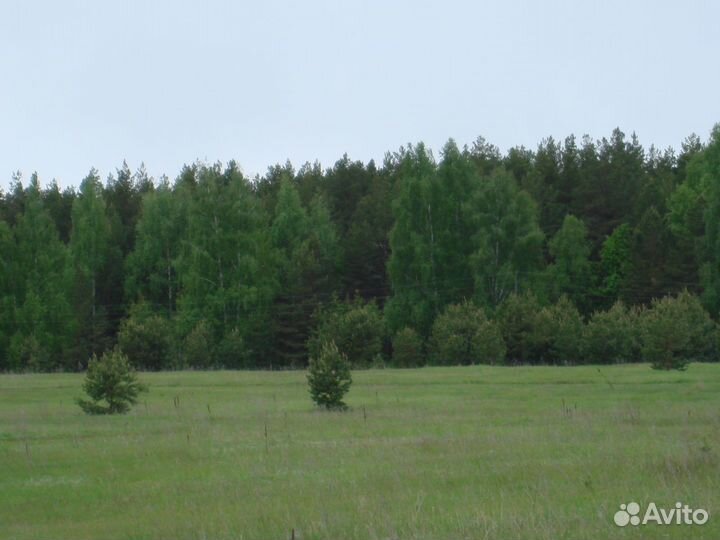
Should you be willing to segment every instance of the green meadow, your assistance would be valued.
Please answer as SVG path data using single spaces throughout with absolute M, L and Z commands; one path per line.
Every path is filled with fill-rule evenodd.
M 692 364 L 687 372 L 657 372 L 644 365 L 561 367 L 467 367 L 356 371 L 347 400 L 348 412 L 325 412 L 312 407 L 303 372 L 169 372 L 140 374 L 151 389 L 127 416 L 85 416 L 73 400 L 81 395 L 82 374 L 0 375 L 0 538 L 7 540 L 220 539 L 274 540 L 295 539 L 425 539 L 429 540 L 524 539 L 720 538 L 720 365 Z M 616 526 L 612 519 L 620 504 L 633 501 L 670 508 L 678 501 L 710 512 L 706 525 Z

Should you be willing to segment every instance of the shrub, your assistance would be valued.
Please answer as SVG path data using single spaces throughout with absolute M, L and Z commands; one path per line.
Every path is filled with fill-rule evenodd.
M 128 357 L 133 365 L 142 369 L 153 370 L 160 370 L 169 366 L 171 357 L 171 325 L 165 318 L 152 314 L 141 314 L 135 310 L 121 325 L 118 336 L 118 343 L 121 349 Z
M 349 389 L 352 382 L 349 363 L 346 356 L 341 352 L 333 341 L 322 343 L 318 354 L 310 358 L 309 367 L 307 377 L 311 396 L 316 405 L 331 409 L 341 410 L 347 408 L 342 399 Z
M 608 311 L 595 311 L 584 330 L 584 355 L 587 362 L 604 364 L 633 362 L 639 359 L 640 338 L 639 319 L 640 312 L 635 309 L 628 309 L 621 301 L 617 301 Z
M 653 300 L 650 309 L 645 312 L 642 322 L 642 354 L 644 360 L 651 362 L 653 369 L 671 369 L 684 370 L 690 361 L 711 359 L 715 349 L 715 339 L 714 324 L 698 299 L 686 291 L 675 297 L 667 297 Z
M 543 362 L 552 363 L 578 363 L 582 358 L 583 335 L 583 320 L 578 310 L 569 298 L 563 295 L 556 304 L 542 308 L 538 316 L 533 343 L 534 347 L 540 352 L 540 358 Z
M 225 334 L 222 339 L 218 344 L 216 352 L 217 363 L 224 368 L 245 368 L 249 366 L 250 362 L 250 356 L 245 342 L 239 330 L 235 328 Z
M 215 365 L 215 342 L 212 329 L 206 321 L 200 320 L 185 338 L 184 343 L 184 359 L 187 366 L 198 368 L 208 368 Z
M 496 319 L 507 349 L 507 360 L 512 363 L 522 363 L 539 361 L 541 354 L 537 342 L 537 326 L 539 322 L 538 317 L 541 308 L 537 298 L 532 293 L 512 294 L 497 308 Z
M 46 348 L 42 346 L 39 340 L 33 335 L 24 336 L 21 332 L 17 332 L 12 338 L 10 342 L 9 352 L 10 366 L 17 370 L 26 369 L 33 371 L 49 371 L 51 368 L 51 363 L 50 356 Z
M 335 303 L 319 315 L 319 323 L 314 333 L 308 341 L 308 350 L 310 357 L 319 355 L 324 343 L 331 341 L 335 342 L 340 352 L 346 356 L 354 367 L 370 367 L 376 362 L 377 356 L 381 354 L 384 331 L 382 317 L 380 311 L 375 303 L 366 303 L 359 300 L 352 303 Z
M 413 367 L 421 365 L 424 363 L 423 353 L 422 349 L 423 345 L 422 339 L 413 328 L 405 327 L 396 334 L 392 342 L 393 352 L 393 364 L 398 367 Z
M 450 305 L 433 323 L 430 341 L 430 359 L 432 363 L 440 365 L 463 365 L 479 363 L 488 363 L 492 364 L 502 362 L 506 351 L 505 345 L 497 325 L 492 321 L 488 320 L 483 310 L 466 301 L 461 304 Z
M 94 354 L 89 362 L 85 380 L 82 387 L 85 393 L 89 396 L 91 400 L 78 399 L 77 403 L 88 414 L 122 414 L 128 412 L 131 406 L 136 403 L 139 393 L 147 390 L 146 386 L 140 383 L 127 357 L 117 347 L 111 351 L 105 352 L 99 360 Z

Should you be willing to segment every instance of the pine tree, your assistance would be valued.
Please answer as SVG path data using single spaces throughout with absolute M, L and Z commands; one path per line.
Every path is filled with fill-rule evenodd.
M 316 404 L 330 410 L 345 410 L 347 406 L 342 399 L 349 389 L 352 382 L 349 362 L 344 354 L 340 352 L 334 342 L 331 341 L 323 344 L 318 355 L 311 357 L 307 376 L 311 397 Z
M 720 314 L 720 124 L 716 124 L 711 134 L 711 138 L 704 151 L 695 158 L 694 171 L 688 177 L 698 175 L 700 185 L 706 201 L 706 207 L 703 215 L 704 221 L 703 264 L 701 268 L 702 283 L 704 288 L 703 300 L 712 315 Z
M 10 369 L 9 357 L 9 349 L 10 339 L 14 330 L 14 307 L 15 300 L 14 293 L 18 276 L 15 272 L 14 265 L 16 258 L 16 247 L 12 235 L 12 231 L 5 221 L 0 220 L 0 370 L 4 371 Z
M 311 316 L 320 298 L 328 297 L 336 282 L 335 277 L 339 256 L 337 237 L 326 206 L 321 198 L 314 199 L 309 212 L 303 207 L 296 189 L 288 177 L 282 183 L 278 195 L 274 218 L 271 227 L 272 242 L 280 257 L 279 293 L 273 305 L 275 341 L 274 362 L 282 366 L 304 366 L 308 360 L 305 345 L 310 333 Z
M 539 224 L 544 233 L 551 237 L 561 228 L 563 218 L 567 212 L 567 208 L 562 206 L 558 200 L 560 194 L 561 174 L 561 149 L 551 136 L 540 143 L 534 157 L 533 167 L 526 182 L 527 190 L 531 195 L 538 205 L 539 213 Z
M 640 221 L 633 231 L 631 254 L 631 269 L 625 281 L 623 296 L 626 303 L 648 303 L 654 298 L 658 298 L 670 292 L 665 266 L 668 249 L 668 236 L 666 232 L 665 223 L 657 210 L 651 206 L 644 213 Z
M 621 293 L 625 290 L 625 285 L 630 276 L 632 269 L 632 230 L 628 224 L 622 224 L 616 228 L 610 236 L 604 241 L 600 254 L 601 287 L 598 294 L 601 300 L 601 306 L 609 306 L 621 297 Z
M 390 253 L 390 248 L 388 236 L 393 224 L 392 207 L 392 176 L 386 173 L 374 175 L 368 193 L 358 203 L 344 243 L 343 275 L 344 279 L 343 288 L 346 295 L 353 296 L 358 293 L 364 298 L 378 298 L 382 303 L 389 294 L 390 288 L 386 264 Z
M 108 347 L 112 339 L 111 332 L 108 327 L 108 306 L 102 303 L 101 288 L 108 273 L 114 267 L 110 264 L 115 247 L 112 243 L 110 222 L 106 213 L 106 206 L 102 186 L 94 168 L 81 184 L 78 195 L 73 204 L 72 215 L 72 228 L 69 246 L 75 270 L 75 308 L 80 318 L 80 323 L 77 353 L 79 357 L 86 358 L 94 354 L 99 354 Z
M 134 249 L 126 261 L 126 273 L 125 286 L 126 296 L 131 302 L 142 298 L 156 310 L 163 312 L 169 317 L 175 312 L 179 286 L 176 265 L 181 250 L 183 237 L 186 227 L 186 215 L 181 205 L 180 196 L 172 191 L 168 183 L 164 182 L 153 192 L 145 194 L 142 199 L 141 215 L 137 225 L 137 238 Z
M 91 400 L 78 399 L 76 403 L 88 414 L 123 414 L 129 411 L 132 405 L 136 404 L 140 393 L 147 391 L 147 387 L 140 382 L 128 359 L 119 349 L 105 352 L 99 360 L 94 354 L 89 362 L 83 389 Z
M 13 276 L 13 329 L 10 345 L 10 365 L 15 369 L 51 370 L 61 368 L 75 368 L 70 352 L 75 326 L 75 317 L 69 301 L 72 279 L 70 263 L 67 250 L 60 240 L 54 223 L 43 204 L 38 178 L 34 174 L 25 193 L 24 211 L 18 219 L 14 232 L 15 241 L 14 256 L 9 266 Z
M 43 204 L 54 222 L 60 238 L 63 243 L 67 245 L 69 242 L 72 225 L 72 208 L 76 195 L 73 188 L 66 188 L 61 192 L 57 183 L 54 180 L 47 188 L 42 191 Z
M 582 221 L 574 216 L 568 215 L 564 218 L 562 226 L 549 242 L 549 252 L 555 261 L 546 270 L 551 300 L 556 301 L 563 295 L 567 295 L 574 304 L 586 310 L 588 306 L 588 300 L 587 296 L 591 286 L 592 271 L 590 260 L 590 247 L 587 237 L 587 229 Z

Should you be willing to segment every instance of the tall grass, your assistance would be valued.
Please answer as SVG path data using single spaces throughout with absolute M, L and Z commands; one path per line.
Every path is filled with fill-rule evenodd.
M 72 401 L 80 392 L 80 375 L 0 375 L 0 539 L 289 539 L 294 529 L 295 539 L 493 539 L 720 538 L 720 365 L 692 365 L 686 373 L 654 372 L 645 364 L 606 367 L 534 368 L 479 367 L 365 371 L 353 373 L 354 384 L 347 396 L 348 412 L 323 412 L 312 407 L 302 372 L 195 372 L 141 374 L 151 390 L 128 416 L 86 417 Z M 620 504 L 634 501 L 671 507 L 678 501 L 709 510 L 711 520 L 704 526 L 652 526 L 619 528 L 611 521 Z

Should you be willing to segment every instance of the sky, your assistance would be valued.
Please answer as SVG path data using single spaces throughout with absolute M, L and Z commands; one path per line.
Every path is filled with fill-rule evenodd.
M 629 134 L 636 131 L 642 145 L 678 148 L 685 137 L 696 132 L 704 141 L 720 116 L 720 1 L 584 1 L 374 0 L 280 1 L 181 0 L 65 1 L 1 0 L 0 5 L 0 187 L 7 188 L 15 170 L 27 177 L 36 170 L 43 184 L 55 178 L 60 186 L 77 186 L 94 166 L 104 179 L 126 160 L 132 170 L 144 162 L 150 175 L 175 178 L 185 162 L 236 160 L 248 177 L 264 173 L 270 165 L 290 160 L 297 168 L 308 160 L 329 168 L 346 152 L 351 159 L 382 161 L 384 154 L 408 143 L 425 142 L 438 154 L 448 137 L 469 145 L 481 135 L 504 151 L 519 144 L 532 149 L 546 136 L 562 139 L 571 134 L 608 137 L 616 126 Z

